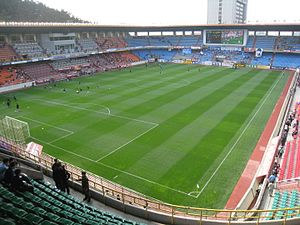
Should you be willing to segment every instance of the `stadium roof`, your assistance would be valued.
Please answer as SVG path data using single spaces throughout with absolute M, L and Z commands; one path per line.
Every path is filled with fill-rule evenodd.
M 120 32 L 149 31 L 195 31 L 209 29 L 245 29 L 255 31 L 300 31 L 300 23 L 288 24 L 234 24 L 202 25 L 187 25 L 165 26 L 137 26 L 115 25 L 100 25 L 96 24 L 76 23 L 31 23 L 26 22 L 22 23 L 18 22 L 0 22 L 1 33 L 48 33 L 49 29 L 53 32 L 98 32 L 105 31 L 103 32 L 116 31 Z

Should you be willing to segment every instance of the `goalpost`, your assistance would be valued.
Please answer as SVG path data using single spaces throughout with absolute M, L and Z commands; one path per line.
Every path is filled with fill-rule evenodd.
M 29 126 L 27 122 L 22 121 L 8 116 L 5 116 L 4 118 L 0 120 L 0 136 L 7 140 L 14 142 L 18 144 L 26 144 L 26 141 L 30 136 Z

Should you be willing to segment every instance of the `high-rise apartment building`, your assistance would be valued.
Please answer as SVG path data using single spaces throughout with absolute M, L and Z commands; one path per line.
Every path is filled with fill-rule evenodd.
M 207 19 L 208 24 L 239 24 L 244 23 L 246 22 L 247 14 L 247 10 L 248 0 L 208 0 L 208 4 Z

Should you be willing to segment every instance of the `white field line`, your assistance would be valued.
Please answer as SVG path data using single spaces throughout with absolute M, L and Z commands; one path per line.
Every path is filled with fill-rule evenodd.
M 97 162 L 100 164 L 104 166 L 117 171 L 124 174 L 134 177 L 147 182 L 150 183 L 154 184 L 161 187 L 171 190 L 178 193 L 186 195 L 192 197 L 196 198 L 195 196 L 191 196 L 187 193 L 170 187 L 165 185 L 163 185 L 153 181 L 147 179 L 130 173 L 116 168 L 100 162 Z
M 99 162 L 96 161 L 78 154 L 55 145 L 48 142 L 43 141 L 37 138 L 31 137 L 32 138 L 42 143 L 47 144 L 53 147 L 57 148 L 70 154 L 72 154 L 80 158 L 82 158 L 92 162 L 100 164 L 106 167 L 116 171 L 120 173 L 128 175 L 136 178 L 147 182 L 173 191 L 178 193 L 186 195 L 191 197 L 196 198 L 195 196 L 191 196 L 187 193 L 164 185 L 158 183 L 147 179 L 122 170 L 116 168 L 103 163 Z M 116 177 L 116 175 L 114 179 L 118 178 Z
M 68 153 L 95 163 L 98 163 L 104 166 L 119 172 L 136 178 L 145 181 L 149 183 L 154 184 L 181 194 L 182 194 L 195 198 L 197 197 L 193 196 L 192 196 L 187 193 L 158 183 L 139 176 L 133 174 L 116 168 L 100 162 L 98 162 L 102 159 L 100 159 L 96 161 L 92 159 L 86 157 L 60 147 L 53 144 L 51 143 L 55 141 L 50 142 L 46 142 L 41 140 L 37 138 L 31 137 L 32 138 L 48 145 L 59 149 Z M 112 152 L 105 156 L 106 157 L 116 151 L 133 141 L 138 138 L 145 134 L 159 125 L 159 124 L 146 121 L 143 121 L 130 118 L 126 117 L 122 117 L 122 118 L 150 124 L 155 125 L 149 129 L 123 145 L 119 147 Z M 79 107 L 76 107 L 77 108 L 84 110 L 92 111 L 93 112 L 101 113 L 103 112 L 100 112 Z M 51 103 L 61 105 L 65 105 L 63 106 L 70 107 L 75 108 L 75 107 L 66 105 L 64 104 L 53 102 L 49 102 Z M 113 115 L 111 113 L 110 116 L 114 116 L 118 117 L 120 116 Z M 64 129 L 53 126 L 51 127 L 53 127 L 64 130 Z M 110 114 L 105 113 L 102 113 L 108 115 Z M 45 123 L 43 123 L 49 126 L 51 126 Z M 30 120 L 32 119 L 26 118 Z M 27 119 L 24 117 L 23 117 L 23 118 Z M 35 99 L 38 100 L 40 99 Z M 38 122 L 40 121 L 35 121 Z M 68 131 L 71 132 L 73 131 Z
M 110 110 L 107 106 L 95 104 L 96 103 L 85 103 L 83 104 L 88 104 L 93 105 L 100 106 L 104 108 L 108 111 L 108 115 L 111 115 L 111 111 Z
M 158 125 L 159 124 L 155 125 L 144 132 L 135 137 L 122 145 L 118 147 L 109 153 L 105 155 L 97 160 L 96 161 L 98 162 L 112 154 L 124 147 L 134 141 L 150 131 L 158 126 Z
M 51 144 L 57 141 L 65 138 L 75 133 L 69 133 L 71 134 L 67 134 L 58 138 L 55 139 L 49 142 L 49 144 Z
M 244 129 L 241 133 L 238 138 L 233 145 L 229 151 L 219 165 L 211 176 L 200 191 L 199 190 L 199 194 L 195 197 L 197 198 L 200 196 L 210 182 L 219 170 L 220 168 L 226 160 L 230 154 L 234 149 L 235 147 L 242 137 L 252 122 L 265 103 L 268 98 L 281 79 L 283 75 L 281 75 L 278 79 L 276 83 L 273 85 L 269 91 L 269 92 L 265 97 L 261 104 L 257 110 L 247 124 Z
M 156 123 L 148 121 L 137 119 L 132 118 L 123 116 L 116 115 L 99 111 L 89 109 L 81 107 L 68 105 L 68 104 L 61 103 L 53 101 L 44 100 L 40 99 L 34 99 L 32 100 L 36 100 L 49 103 L 51 104 L 64 106 L 67 107 L 76 109 L 88 111 L 97 113 L 114 117 L 129 120 L 139 122 L 147 124 L 155 125 L 159 125 L 160 124 Z M 110 110 L 109 111 L 110 113 Z
M 96 161 L 86 157 L 73 152 L 65 149 L 63 148 L 50 143 L 51 142 L 46 142 L 37 138 L 31 136 L 31 138 L 41 142 L 42 143 L 49 145 L 55 148 L 57 148 L 66 152 L 72 154 L 76 156 L 87 160 L 92 162 L 96 162 Z
M 69 130 L 58 127 L 47 123 L 42 122 L 38 120 L 32 119 L 24 116 L 20 116 L 18 117 L 23 118 L 27 120 L 30 120 L 37 123 L 45 125 L 51 127 L 55 128 L 59 130 L 65 131 L 65 132 L 69 133 L 69 135 L 74 133 L 74 132 Z

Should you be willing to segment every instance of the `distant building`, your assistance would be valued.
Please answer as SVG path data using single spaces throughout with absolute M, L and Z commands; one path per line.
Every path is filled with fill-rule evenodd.
M 248 0 L 208 0 L 208 4 L 207 19 L 208 24 L 241 24 L 246 22 L 247 14 L 247 10 Z

